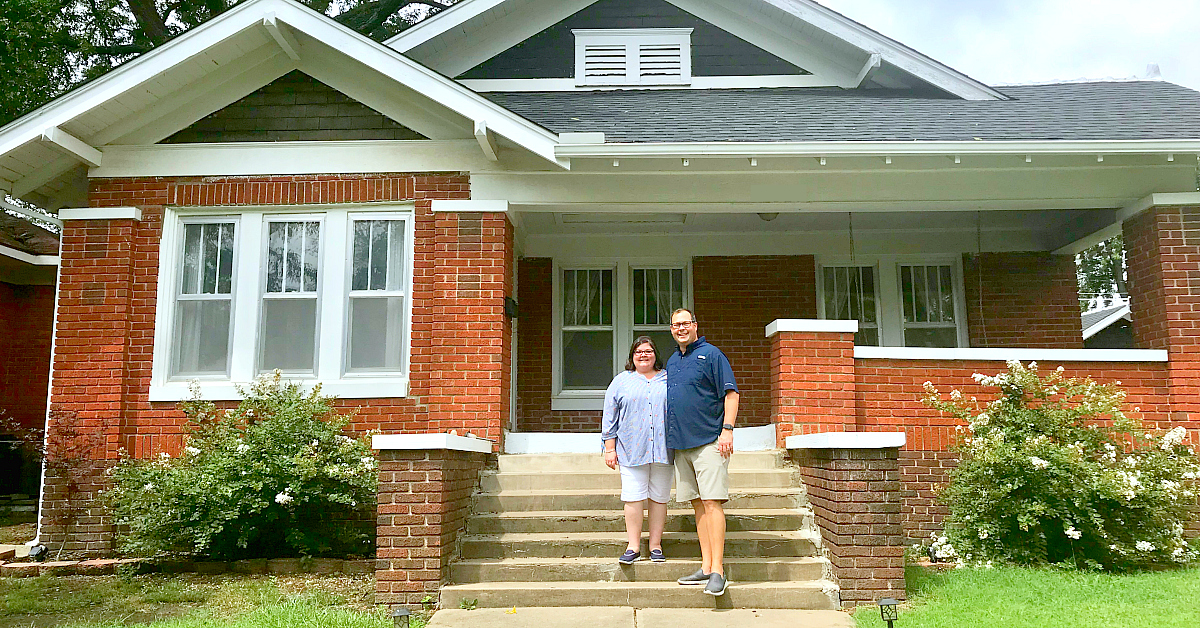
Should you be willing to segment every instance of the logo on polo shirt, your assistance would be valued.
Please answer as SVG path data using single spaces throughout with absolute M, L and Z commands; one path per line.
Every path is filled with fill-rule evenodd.
M 699 359 L 706 359 L 706 356 L 704 355 L 700 355 L 696 357 Z

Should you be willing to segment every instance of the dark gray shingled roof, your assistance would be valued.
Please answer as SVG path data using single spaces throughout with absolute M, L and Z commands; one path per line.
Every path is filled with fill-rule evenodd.
M 907 91 L 825 88 L 784 88 L 708 90 L 628 90 L 577 92 L 499 92 L 482 94 L 498 104 L 555 132 L 603 132 L 607 142 L 902 141 L 1200 139 L 1200 92 L 1162 81 L 1072 83 L 1000 88 L 1013 100 L 971 101 L 957 99 L 912 97 Z

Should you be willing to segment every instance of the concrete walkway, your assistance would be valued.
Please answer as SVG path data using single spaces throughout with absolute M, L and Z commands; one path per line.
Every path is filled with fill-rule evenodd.
M 636 609 L 629 607 L 518 607 L 514 609 L 483 608 L 474 610 L 447 609 L 436 612 L 427 628 L 677 628 L 684 626 L 691 628 L 854 628 L 854 622 L 849 614 L 840 611 L 786 610 L 771 609 L 765 610 L 740 609 L 722 610 L 676 608 L 666 609 Z

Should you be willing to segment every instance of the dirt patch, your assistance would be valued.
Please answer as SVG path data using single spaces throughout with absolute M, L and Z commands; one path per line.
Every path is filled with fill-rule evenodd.
M 36 523 L 20 523 L 16 524 L 0 526 L 0 544 L 22 544 L 33 539 L 36 534 Z

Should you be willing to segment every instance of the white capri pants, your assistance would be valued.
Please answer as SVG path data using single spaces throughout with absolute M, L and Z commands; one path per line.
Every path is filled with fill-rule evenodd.
M 621 498 L 622 502 L 637 502 L 648 498 L 659 503 L 667 503 L 670 498 L 670 492 L 674 475 L 672 464 L 651 463 L 632 467 L 620 466 L 622 483 Z

